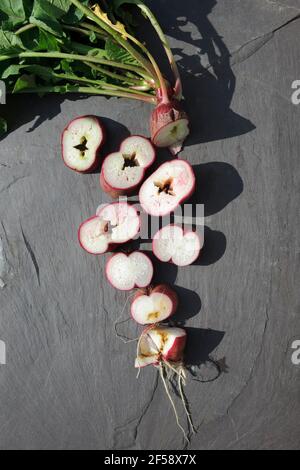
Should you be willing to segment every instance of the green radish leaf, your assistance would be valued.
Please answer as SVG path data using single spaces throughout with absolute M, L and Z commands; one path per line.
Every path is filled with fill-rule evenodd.
M 139 65 L 138 61 L 132 57 L 132 55 L 120 46 L 113 41 L 113 40 L 109 38 L 106 42 L 105 45 L 105 50 L 107 59 L 118 62 L 121 62 L 125 64 L 138 65 Z
M 6 134 L 8 129 L 7 122 L 4 118 L 0 117 L 0 137 L 1 137 Z
M 132 13 L 130 9 L 131 8 L 126 8 L 125 4 L 133 4 L 137 5 L 139 4 L 143 4 L 143 2 L 139 0 L 112 0 L 112 7 L 117 15 L 124 21 L 126 25 L 130 27 L 130 26 L 137 27 L 139 23 Z
M 4 19 L 7 20 L 7 26 L 10 22 L 10 24 L 15 26 L 15 25 L 23 23 L 26 19 L 26 14 L 23 2 L 23 0 L 1 0 L 0 9 L 0 14 L 2 11 L 2 14 L 0 18 L 4 20 Z
M 105 58 L 107 55 L 106 50 L 98 48 L 91 48 L 91 46 L 75 42 L 71 42 L 68 46 L 73 53 L 75 53 L 83 55 L 87 55 L 96 57 L 101 58 Z
M 53 76 L 53 71 L 51 68 L 39 65 L 35 65 L 26 64 L 22 65 L 12 65 L 7 68 L 2 74 L 2 79 L 6 79 L 12 76 L 17 75 L 24 72 L 25 71 L 29 72 L 34 75 L 44 79 L 44 80 L 49 81 Z
M 71 6 L 68 12 L 62 17 L 62 21 L 67 24 L 72 25 L 77 25 L 84 17 L 84 15 L 75 5 L 71 5 Z M 83 0 L 85 1 L 81 1 L 81 2 L 84 6 L 88 6 L 89 4 L 89 0 Z
M 21 91 L 25 89 L 30 89 L 35 87 L 36 86 L 35 77 L 32 75 L 21 75 L 17 80 L 14 86 L 12 93 L 16 93 Z
M 89 35 L 89 39 L 91 43 L 97 43 L 97 37 L 94 31 L 91 31 Z
M 60 45 L 58 40 L 56 36 L 52 34 L 47 31 L 40 29 L 39 30 L 39 36 L 37 41 L 36 42 L 36 46 L 37 46 L 35 50 L 43 51 L 60 51 Z
M 30 19 L 30 23 L 34 24 L 43 29 L 57 36 L 63 36 L 63 30 L 59 21 L 69 10 L 71 6 L 70 0 L 34 0 L 33 8 Z
M 23 44 L 20 38 L 16 35 L 10 31 L 0 30 L 0 53 L 2 54 L 6 54 L 17 53 L 25 49 Z

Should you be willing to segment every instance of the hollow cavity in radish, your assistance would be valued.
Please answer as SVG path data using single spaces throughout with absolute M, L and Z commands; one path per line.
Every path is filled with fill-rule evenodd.
M 105 130 L 99 118 L 95 116 L 83 116 L 75 119 L 70 122 L 63 132 L 61 142 L 63 160 L 67 167 L 75 171 L 83 173 L 89 172 L 96 168 L 100 161 L 99 156 L 99 152 L 105 141 Z
M 103 163 L 100 178 L 100 182 L 102 189 L 112 197 L 116 198 L 120 196 L 132 193 L 142 182 L 146 169 L 151 166 L 155 159 L 155 151 L 153 145 L 147 138 L 140 136 L 131 136 L 123 141 L 118 152 L 112 153 L 105 158 Z
M 195 177 L 193 169 L 189 163 L 180 159 L 176 159 L 162 164 L 142 185 L 139 192 L 139 197 L 141 205 L 145 212 L 154 216 L 163 216 L 168 214 L 175 210 L 180 204 L 191 196 L 195 189 Z
M 116 246 L 127 242 L 132 239 L 138 234 L 140 226 L 140 218 L 135 208 L 124 202 L 117 202 L 102 206 L 96 215 L 90 218 L 81 224 L 78 231 L 78 237 L 81 247 L 89 253 L 99 255 L 110 251 Z

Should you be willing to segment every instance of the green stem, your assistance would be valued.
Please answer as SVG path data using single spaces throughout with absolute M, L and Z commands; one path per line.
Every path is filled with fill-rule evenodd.
M 79 77 L 71 74 L 53 73 L 53 76 L 60 79 L 73 81 L 78 82 L 91 84 L 104 89 L 120 90 L 121 92 L 125 92 L 132 93 L 136 95 L 147 97 L 151 96 L 150 95 L 144 92 L 140 91 L 138 93 L 134 90 L 129 89 L 124 87 L 112 84 L 110 84 L 100 80 L 95 80 L 83 77 Z
M 140 54 L 124 39 L 123 39 L 121 34 L 117 32 L 111 27 L 98 17 L 92 10 L 85 6 L 81 4 L 79 0 L 70 0 L 76 7 L 84 13 L 87 18 L 91 19 L 103 29 L 107 32 L 125 49 L 131 54 L 152 77 L 156 75 L 155 74 L 153 67 L 149 61 Z
M 91 63 L 85 62 L 86 65 L 102 74 L 110 77 L 116 80 L 133 85 L 142 86 L 146 82 L 142 79 L 135 78 L 133 77 L 129 77 L 112 72 L 109 71 L 103 67 L 96 65 Z
M 105 90 L 92 87 L 83 87 L 79 86 L 72 89 L 62 91 L 65 93 L 80 93 L 85 94 L 100 95 L 117 97 L 133 99 L 146 102 L 153 104 L 156 104 L 156 101 L 155 97 L 145 96 L 135 93 L 120 92 L 111 90 Z M 36 88 L 26 89 L 21 90 L 16 93 L 55 93 L 60 92 L 59 89 L 61 87 L 49 86 L 34 87 Z
M 62 26 L 64 30 L 72 32 L 78 33 L 85 36 L 89 36 L 91 31 L 95 32 L 96 36 L 100 39 L 104 40 L 107 39 L 107 35 L 99 32 L 102 30 L 98 29 L 95 31 L 89 28 L 90 29 L 85 29 L 81 27 L 78 27 L 69 25 L 65 25 L 63 24 Z
M 152 25 L 156 31 L 161 41 L 166 53 L 177 85 L 179 89 L 179 98 L 181 98 L 182 90 L 181 78 L 180 75 L 177 64 L 174 58 L 171 48 L 167 39 L 158 21 L 155 16 L 149 8 L 144 3 L 137 1 L 137 4 L 143 13 L 145 13 Z
M 37 26 L 33 24 L 26 24 L 15 32 L 16 35 L 19 35 L 27 31 L 35 28 Z
M 125 64 L 87 55 L 86 56 L 77 54 L 64 53 L 54 51 L 56 52 L 21 52 L 17 54 L 12 54 L 0 56 L 0 62 L 8 60 L 15 58 L 50 58 L 57 59 L 76 60 L 84 62 L 88 62 L 122 69 L 137 73 L 142 76 L 144 76 L 143 70 L 136 66 Z

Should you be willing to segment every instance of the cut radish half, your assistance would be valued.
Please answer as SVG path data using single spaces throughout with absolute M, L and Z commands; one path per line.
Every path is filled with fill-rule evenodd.
M 104 160 L 102 167 L 100 178 L 100 183 L 103 190 L 111 195 L 111 197 L 116 197 L 130 193 L 141 183 L 144 177 L 145 171 L 155 160 L 155 151 L 153 146 L 149 140 L 144 137 L 138 136 L 131 136 L 123 141 L 119 151 L 108 155 Z
M 132 239 L 138 234 L 140 226 L 140 220 L 137 212 L 135 208 L 124 202 L 117 203 L 117 202 L 102 207 L 98 212 L 96 216 L 90 218 L 81 224 L 79 228 L 78 235 L 79 241 L 83 249 L 92 254 L 102 254 L 112 249 L 115 245 L 125 243 Z
M 182 328 L 158 326 L 154 328 L 144 330 L 139 341 L 137 356 L 135 363 L 135 367 L 140 368 L 149 365 L 156 365 L 162 361 L 168 361 L 176 363 L 182 361 L 186 342 L 186 331 Z
M 136 322 L 143 325 L 157 323 L 165 320 L 175 313 L 178 305 L 178 297 L 175 291 L 173 291 L 168 285 L 162 284 L 152 289 L 148 292 L 142 290 L 136 293 L 131 306 L 131 315 Z
M 145 212 L 154 216 L 163 216 L 168 214 L 175 210 L 182 202 L 191 196 L 195 189 L 195 177 L 193 169 L 190 164 L 180 159 L 176 159 L 162 164 L 142 185 L 139 193 L 140 203 Z
M 189 134 L 189 121 L 186 113 L 182 110 L 178 101 L 177 100 L 173 100 L 167 103 L 161 103 L 153 110 L 151 117 L 151 138 L 153 143 L 158 147 L 170 147 L 177 150 L 177 154 L 181 150 L 182 144 Z
M 62 155 L 64 162 L 70 169 L 84 173 L 95 169 L 99 162 L 99 151 L 105 140 L 105 134 L 103 126 L 99 119 L 94 116 L 82 116 L 71 121 L 65 129 L 62 135 Z
M 153 239 L 153 252 L 160 261 L 167 262 L 171 262 L 178 266 L 186 266 L 192 264 L 199 256 L 201 248 L 200 236 L 196 232 L 190 231 L 185 231 L 179 226 L 170 224 L 164 227 L 156 233 Z
M 109 282 L 117 289 L 126 291 L 131 290 L 136 287 L 140 288 L 147 287 L 151 282 L 153 275 L 153 266 L 149 257 L 143 253 L 135 251 L 128 255 L 122 253 L 118 253 L 112 256 L 108 261 L 106 267 L 106 275 Z

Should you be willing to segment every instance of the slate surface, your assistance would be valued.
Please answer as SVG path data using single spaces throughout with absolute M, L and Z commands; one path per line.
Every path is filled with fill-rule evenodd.
M 191 440 L 190 449 L 300 449 L 299 367 L 291 363 L 293 339 L 300 339 L 299 259 L 299 127 L 300 107 L 291 103 L 291 83 L 300 78 L 299 0 L 287 1 L 248 0 L 198 1 L 161 0 L 151 2 L 171 40 L 183 75 L 187 104 L 192 120 L 193 132 L 182 155 L 195 165 L 198 180 L 197 193 L 193 202 L 205 203 L 206 244 L 202 259 L 197 265 L 179 270 L 166 266 L 157 266 L 157 280 L 167 280 L 175 285 L 183 301 L 179 316 L 189 329 L 188 362 L 202 366 L 204 374 L 210 375 L 208 357 L 223 361 L 229 369 L 218 378 L 204 384 L 189 380 L 186 391 L 198 433 Z M 87 255 L 78 246 L 76 232 L 79 223 L 94 212 L 99 203 L 108 199 L 100 192 L 97 175 L 81 176 L 67 170 L 60 159 L 59 135 L 66 122 L 78 114 L 92 113 L 102 116 L 109 131 L 111 148 L 116 148 L 121 137 L 131 133 L 148 133 L 149 106 L 124 100 L 95 98 L 78 99 L 51 96 L 40 99 L 36 97 L 18 97 L 10 100 L 1 113 L 8 114 L 13 130 L 0 144 L 0 275 L 6 285 L 1 291 L 0 339 L 7 345 L 7 365 L 0 365 L 0 449 L 182 449 L 184 444 L 162 386 L 152 368 L 145 369 L 137 382 L 134 367 L 135 343 L 124 344 L 114 336 L 114 321 L 122 312 L 127 296 L 110 288 L 103 276 L 104 261 Z M 132 323 L 125 333 L 136 335 Z

